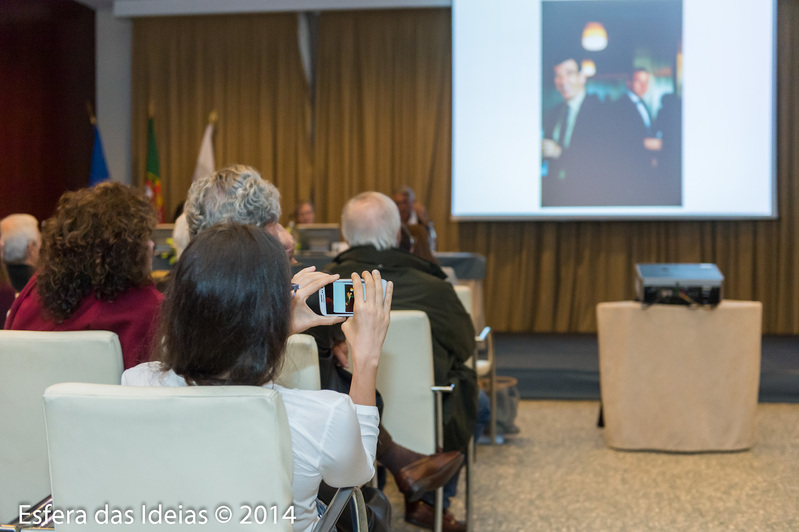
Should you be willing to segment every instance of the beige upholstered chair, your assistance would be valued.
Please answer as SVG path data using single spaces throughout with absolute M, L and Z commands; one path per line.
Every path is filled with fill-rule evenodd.
M 20 504 L 34 505 L 50 494 L 50 484 L 45 426 L 41 398 L 46 388 L 55 383 L 71 381 L 118 384 L 123 368 L 122 353 L 117 334 L 105 331 L 48 332 L 19 331 L 0 331 L 0 373 L 3 377 L 3 384 L 0 388 L 0 489 L 0 523 L 8 523 L 18 518 Z
M 313 337 L 303 334 L 294 334 L 289 337 L 282 367 L 275 382 L 283 387 L 307 390 L 320 390 L 320 375 L 317 345 Z
M 381 422 L 397 443 L 423 454 L 435 453 L 437 446 L 443 446 L 442 411 L 442 394 L 453 390 L 449 386 L 437 387 L 434 383 L 432 339 L 428 317 L 423 311 L 391 311 L 391 321 L 383 346 L 377 378 L 377 388 L 384 398 L 384 407 Z M 436 491 L 436 530 L 441 530 L 443 487 Z M 471 485 L 467 466 L 467 493 L 466 497 L 467 523 L 471 527 Z
M 496 366 L 493 339 L 493 332 L 490 326 L 485 326 L 480 333 L 475 337 L 477 350 L 474 356 L 470 359 L 471 365 L 479 378 L 487 378 L 489 383 L 489 394 L 491 413 L 489 425 L 489 432 L 492 446 L 497 442 L 497 425 L 496 418 L 497 406 L 496 383 Z M 455 290 L 462 304 L 469 314 L 473 316 L 473 306 L 472 291 L 469 286 L 461 285 L 455 285 Z M 485 358 L 481 358 L 481 352 L 485 352 Z
M 192 519 L 199 524 L 203 514 L 210 529 L 219 530 L 247 528 L 291 531 L 290 509 L 292 502 L 292 462 L 291 439 L 285 409 L 278 392 L 261 387 L 215 386 L 166 388 L 98 385 L 67 383 L 49 387 L 44 396 L 53 496 L 57 506 L 63 508 L 108 509 L 110 520 L 114 509 L 130 510 L 139 530 L 146 525 L 153 529 L 196 529 L 198 525 L 176 523 L 182 509 L 184 523 Z M 98 524 L 91 514 L 87 526 L 60 525 L 59 531 L 101 531 L 109 529 L 109 524 Z M 171 509 L 178 515 L 169 526 L 165 526 L 167 509 Z M 347 502 L 340 499 L 330 507 L 338 511 Z M 161 524 L 151 524 L 159 519 L 159 507 Z

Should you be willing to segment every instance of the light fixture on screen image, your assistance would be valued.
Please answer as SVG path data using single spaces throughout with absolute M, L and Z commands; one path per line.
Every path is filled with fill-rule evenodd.
M 596 70 L 596 66 L 594 61 L 590 59 L 584 59 L 581 63 L 580 71 L 587 77 L 591 77 L 595 75 L 597 71 Z
M 588 22 L 585 27 L 582 34 L 582 45 L 584 49 L 595 52 L 604 50 L 608 44 L 608 40 L 607 31 L 601 23 L 597 22 Z

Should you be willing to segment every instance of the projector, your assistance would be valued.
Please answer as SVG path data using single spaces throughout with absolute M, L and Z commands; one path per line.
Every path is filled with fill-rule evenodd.
M 722 285 L 724 278 L 715 264 L 703 263 L 662 263 L 660 264 L 636 264 L 636 291 L 638 298 L 644 306 L 655 304 L 668 304 L 701 305 L 715 306 L 722 300 Z

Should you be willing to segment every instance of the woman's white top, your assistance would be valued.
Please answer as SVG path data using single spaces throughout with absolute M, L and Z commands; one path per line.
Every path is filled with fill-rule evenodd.
M 370 480 L 374 474 L 374 466 L 378 432 L 379 415 L 376 406 L 355 405 L 349 396 L 330 390 L 305 390 L 289 389 L 271 383 L 264 386 L 280 393 L 286 409 L 290 428 L 294 463 L 293 492 L 296 520 L 293 527 L 297 531 L 311 530 L 318 517 L 316 499 L 319 486 L 322 480 L 332 487 L 357 486 Z M 148 362 L 127 370 L 122 374 L 121 385 L 175 387 L 188 385 L 183 378 L 171 371 L 163 372 L 158 362 Z

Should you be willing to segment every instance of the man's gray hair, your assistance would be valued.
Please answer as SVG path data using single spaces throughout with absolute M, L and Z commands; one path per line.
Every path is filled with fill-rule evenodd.
M 184 210 L 190 233 L 192 238 L 205 229 L 221 223 L 232 222 L 264 228 L 278 222 L 281 214 L 279 190 L 273 185 L 262 179 L 257 170 L 247 165 L 234 164 L 227 166 L 196 181 L 190 187 Z
M 369 191 L 362 193 L 349 200 L 342 211 L 341 228 L 343 236 L 350 246 L 371 245 L 380 250 L 390 249 L 397 246 L 397 239 L 401 224 L 399 211 L 393 200 L 384 194 Z
M 0 220 L 0 238 L 3 242 L 4 258 L 5 262 L 9 264 L 20 264 L 25 263 L 28 259 L 28 247 L 31 242 L 40 242 L 41 238 L 38 221 L 35 217 L 29 214 L 21 214 L 12 214 Z

